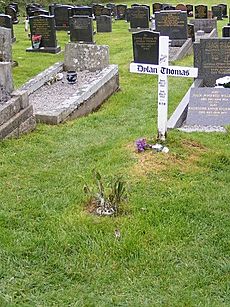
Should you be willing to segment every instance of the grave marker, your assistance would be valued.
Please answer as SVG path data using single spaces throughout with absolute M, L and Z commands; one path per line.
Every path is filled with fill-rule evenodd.
M 123 4 L 118 4 L 120 5 L 116 5 L 116 14 L 117 12 L 116 19 L 119 20 L 125 20 L 126 16 L 126 13 L 127 5 Z
M 74 6 L 66 5 L 58 5 L 54 7 L 54 13 L 56 28 L 58 30 L 69 30 L 69 9 L 70 9 Z
M 149 11 L 147 7 L 141 6 L 134 6 L 129 10 L 130 14 L 130 28 L 132 29 L 139 28 L 144 29 L 148 29 L 149 27 Z
M 208 7 L 205 5 L 196 5 L 195 8 L 195 19 L 207 19 L 208 17 Z
M 19 21 L 17 17 L 17 13 L 16 9 L 12 6 L 9 5 L 5 7 L 5 14 L 11 16 L 12 20 L 12 22 L 13 24 L 17 24 Z
M 111 16 L 101 15 L 96 18 L 97 32 L 100 33 L 108 32 L 112 32 L 112 18 Z
M 196 68 L 184 67 L 172 66 L 168 66 L 169 54 L 169 36 L 159 36 L 159 43 L 158 48 L 159 52 L 158 57 L 159 61 L 159 65 L 146 64 L 142 63 L 130 63 L 130 72 L 144 74 L 149 74 L 158 75 L 158 139 L 165 141 L 166 136 L 167 132 L 168 100 L 168 80 L 167 76 L 184 77 L 190 77 L 192 78 L 197 77 L 198 69 Z M 140 33 L 136 33 L 132 35 L 139 34 Z
M 15 42 L 16 40 L 16 36 L 15 38 L 14 33 L 13 26 L 11 16 L 3 14 L 0 14 L 0 27 L 2 27 L 10 29 L 11 31 L 12 38 L 12 42 Z
M 93 19 L 92 17 L 84 16 L 72 16 L 74 17 L 70 18 L 70 41 L 73 42 L 91 43 L 95 43 L 93 41 Z
M 12 60 L 12 46 L 11 29 L 6 28 L 2 27 L 0 27 L 0 62 L 11 62 Z
M 217 20 L 222 20 L 223 18 L 222 7 L 221 7 L 217 5 L 214 5 L 211 7 L 212 11 L 212 17 L 215 18 L 216 16 Z
M 224 26 L 222 29 L 222 37 L 229 37 L 230 39 L 230 26 Z

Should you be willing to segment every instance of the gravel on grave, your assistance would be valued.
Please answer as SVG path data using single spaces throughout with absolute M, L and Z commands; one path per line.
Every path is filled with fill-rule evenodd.
M 65 100 L 69 98 L 79 89 L 83 86 L 89 84 L 97 79 L 100 71 L 92 72 L 86 71 L 77 72 L 77 82 L 74 84 L 69 84 L 66 77 L 66 72 L 62 72 L 63 76 L 62 80 L 58 81 L 54 81 L 52 84 L 52 80 L 44 85 L 29 96 L 30 102 L 33 105 L 35 113 L 43 111 L 50 111 L 54 110 L 61 109 Z

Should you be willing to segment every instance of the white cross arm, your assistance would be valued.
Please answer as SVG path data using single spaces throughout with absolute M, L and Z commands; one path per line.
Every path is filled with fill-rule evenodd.
M 198 68 L 189 67 L 171 66 L 155 65 L 151 64 L 137 63 L 131 63 L 130 66 L 130 72 L 132 73 L 149 74 L 160 75 L 160 74 L 169 76 L 178 77 L 185 77 L 196 78 L 198 75 Z

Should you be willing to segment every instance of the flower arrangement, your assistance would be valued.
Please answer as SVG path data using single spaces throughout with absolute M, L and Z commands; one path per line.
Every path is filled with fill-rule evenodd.
M 36 49 L 39 49 L 41 43 L 42 35 L 38 35 L 34 34 L 36 35 L 32 35 L 32 47 Z

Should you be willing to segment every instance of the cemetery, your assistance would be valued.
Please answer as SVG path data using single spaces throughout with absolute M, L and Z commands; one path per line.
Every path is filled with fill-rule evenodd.
M 158 306 L 226 306 L 230 303 L 228 289 L 230 169 L 230 3 L 211 0 L 187 2 L 98 2 L 64 2 L 0 2 L 0 247 L 1 270 L 0 301 L 1 306 Z

